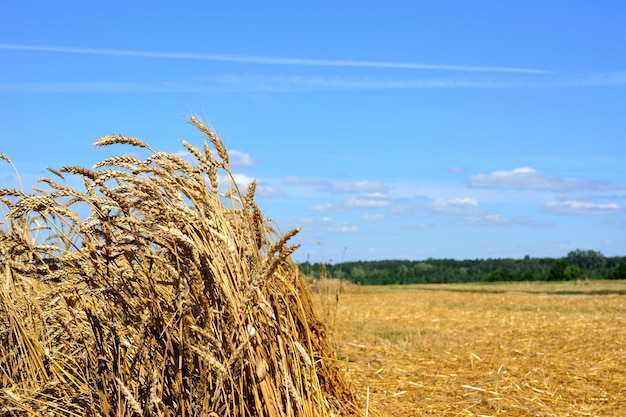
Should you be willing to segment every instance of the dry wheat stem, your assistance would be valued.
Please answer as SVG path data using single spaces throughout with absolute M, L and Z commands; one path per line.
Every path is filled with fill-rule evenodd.
M 280 235 L 254 202 L 255 183 L 242 196 L 229 170 L 227 149 L 214 131 L 193 117 L 189 120 L 208 138 L 221 161 L 214 161 L 208 142 L 199 148 L 183 141 L 182 146 L 199 161 L 197 167 L 175 155 L 154 151 L 140 139 L 113 134 L 96 140 L 96 147 L 117 144 L 141 147 L 153 152 L 144 160 L 126 156 L 110 157 L 94 165 L 93 169 L 74 166 L 48 171 L 60 178 L 69 173 L 83 178 L 83 191 L 42 177 L 46 189 L 34 189 L 30 196 L 13 189 L 0 189 L 0 203 L 6 213 L 0 233 L 0 367 L 0 396 L 12 399 L 7 406 L 0 403 L 0 415 L 19 407 L 27 415 L 73 415 L 82 410 L 86 416 L 183 415 L 303 417 L 359 414 L 360 407 L 334 360 L 334 352 L 324 334 L 291 256 L 297 245 L 287 245 L 298 229 Z M 224 192 L 218 194 L 218 169 L 223 169 L 229 182 Z

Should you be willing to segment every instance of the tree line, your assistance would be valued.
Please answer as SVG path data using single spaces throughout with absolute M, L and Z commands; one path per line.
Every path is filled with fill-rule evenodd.
M 560 281 L 582 279 L 626 279 L 626 257 L 606 257 L 600 251 L 578 249 L 569 252 L 565 258 L 533 258 L 526 256 L 522 259 L 505 258 L 464 260 L 446 259 L 428 259 L 420 261 L 398 260 L 358 261 L 329 264 L 304 262 L 298 264 L 300 271 L 305 275 L 312 278 L 338 278 L 365 285 L 410 284 L 415 283 L 452 283 L 475 282 L 524 281 Z

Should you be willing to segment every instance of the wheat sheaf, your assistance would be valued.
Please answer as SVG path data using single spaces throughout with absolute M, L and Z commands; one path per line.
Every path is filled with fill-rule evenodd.
M 201 149 L 182 141 L 182 145 L 192 158 L 182 158 L 174 154 L 155 151 L 140 139 L 119 135 L 106 136 L 94 142 L 96 146 L 122 145 L 140 149 L 150 155 L 142 160 L 132 156 L 108 157 L 90 169 L 76 166 L 49 170 L 52 176 L 40 179 L 30 193 L 8 188 L 0 189 L 0 361 L 0 415 L 7 416 L 332 416 L 361 414 L 360 406 L 343 375 L 291 255 L 297 246 L 288 243 L 298 230 L 280 234 L 271 220 L 264 218 L 254 201 L 255 182 L 242 194 L 232 178 L 226 146 L 211 128 L 192 115 L 189 120 L 207 137 Z M 77 175 L 83 183 L 79 190 L 71 185 Z M 0 158 L 12 166 L 9 156 L 0 153 Z

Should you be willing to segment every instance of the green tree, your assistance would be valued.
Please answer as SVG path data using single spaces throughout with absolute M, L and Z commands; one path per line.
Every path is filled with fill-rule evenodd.
M 513 281 L 514 279 L 514 275 L 509 269 L 501 267 L 489 273 L 486 278 L 486 282 L 492 282 Z
M 595 278 L 599 278 L 605 274 L 605 268 L 607 261 L 603 253 L 599 251 L 591 250 L 585 250 L 578 249 L 569 252 L 567 256 L 567 260 L 570 264 L 578 266 L 585 276 Z
M 411 276 L 410 270 L 408 266 L 407 265 L 403 263 L 397 268 L 396 272 L 396 276 L 397 282 L 401 284 L 405 284 L 408 283 Z
M 364 269 L 360 266 L 355 266 L 351 271 L 349 275 L 349 279 L 354 282 L 363 284 L 366 280 L 367 275 Z
M 573 280 L 580 279 L 582 275 L 581 270 L 577 265 L 571 265 L 571 264 L 566 266 L 563 272 L 563 279 L 566 280 Z
M 550 269 L 548 273 L 547 280 L 550 281 L 563 281 L 565 278 L 565 269 L 570 265 L 566 259 L 558 259 L 553 265 Z
M 614 268 L 610 273 L 608 277 L 610 279 L 626 279 L 626 261 L 623 261 Z

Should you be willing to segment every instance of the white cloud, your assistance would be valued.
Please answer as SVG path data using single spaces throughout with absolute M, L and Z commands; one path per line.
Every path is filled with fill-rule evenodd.
M 530 190 L 565 192 L 580 190 L 591 190 L 598 191 L 622 189 L 626 188 L 626 186 L 603 181 L 584 181 L 571 178 L 561 178 L 540 173 L 534 169 L 529 167 L 523 167 L 514 169 L 510 171 L 496 171 L 489 174 L 477 174 L 471 177 L 468 182 L 468 186 L 474 188 L 497 189 Z
M 232 169 L 242 169 L 249 168 L 255 165 L 254 159 L 248 154 L 244 152 L 234 149 L 230 149 L 228 153 L 230 161 L 230 165 Z
M 558 214 L 589 215 L 604 215 L 619 214 L 624 212 L 623 207 L 622 209 L 618 203 L 595 203 L 586 201 L 568 200 L 559 201 L 553 200 L 544 204 L 541 210 L 548 212 Z
M 287 177 L 281 180 L 282 183 L 287 185 L 302 186 L 313 186 L 319 191 L 334 194 L 357 193 L 364 193 L 371 196 L 382 196 L 387 193 L 388 187 L 384 184 L 379 182 L 365 181 L 339 182 L 333 182 L 326 180 L 314 178 L 299 177 L 295 177 Z
M 310 236 L 323 236 L 327 234 L 332 234 L 355 233 L 359 231 L 358 226 L 344 221 L 339 222 L 328 216 L 324 216 L 320 218 L 301 218 L 298 222 L 302 229 L 302 234 Z
M 323 203 L 321 204 L 317 204 L 310 207 L 310 210 L 317 211 L 329 212 L 330 211 L 340 211 L 343 209 L 338 205 L 330 203 Z
M 467 225 L 490 226 L 525 225 L 523 226 L 538 227 L 549 227 L 554 225 L 550 222 L 532 220 L 526 216 L 519 216 L 509 217 L 502 214 L 481 214 L 479 215 L 471 215 L 466 217 L 462 217 L 455 220 L 454 223 Z
M 271 184 L 261 181 L 259 181 L 252 177 L 241 173 L 232 173 L 232 176 L 239 189 L 242 194 L 246 193 L 249 186 L 254 180 L 256 183 L 255 198 L 272 198 L 284 196 L 284 192 Z M 228 183 L 229 179 L 226 175 L 220 175 L 218 179 L 220 185 Z
M 380 182 L 364 181 L 354 181 L 352 182 L 327 182 L 320 187 L 323 191 L 335 194 L 356 193 L 365 193 L 371 195 L 383 195 L 388 191 L 388 187 Z
M 408 228 L 413 229 L 422 230 L 429 229 L 433 227 L 433 224 L 431 223 L 411 223 L 407 225 Z
M 442 168 L 442 171 L 447 173 L 458 174 L 462 174 L 466 173 L 466 169 L 462 167 L 456 166 L 451 166 L 453 167 L 448 167 Z
M 311 210 L 316 211 L 337 212 L 355 209 L 368 209 L 385 207 L 389 205 L 388 201 L 379 199 L 357 198 L 352 198 L 340 203 L 323 203 L 314 205 L 310 207 Z
M 336 183 L 332 185 L 331 189 L 337 192 L 346 193 L 368 193 L 377 195 L 381 195 L 387 192 L 388 188 L 387 186 L 379 182 L 363 181 L 353 181 L 355 182 Z
M 480 212 L 481 210 L 477 201 L 472 198 L 455 198 L 453 199 L 439 199 L 425 206 L 428 212 L 432 214 L 453 215 L 468 215 Z
M 320 179 L 313 178 L 301 177 L 289 176 L 291 177 L 285 177 L 280 181 L 284 184 L 290 185 L 313 186 L 320 186 L 324 185 L 328 183 L 328 181 Z
M 439 199 L 431 203 L 424 206 L 427 214 L 449 216 L 450 220 L 453 224 L 468 225 L 491 226 L 518 225 L 522 225 L 534 227 L 545 227 L 551 225 L 548 223 L 535 221 L 525 216 L 515 216 L 511 217 L 500 213 L 490 213 L 481 207 L 476 199 L 472 198 L 453 198 L 451 199 Z
M 353 210 L 362 210 L 383 209 L 387 210 L 392 214 L 396 216 L 404 216 L 415 212 L 416 206 L 407 199 L 399 199 L 389 198 L 383 195 L 376 194 L 364 195 L 348 199 L 340 202 L 332 203 L 322 203 L 309 207 L 312 211 L 343 212 Z
M 255 196 L 259 198 L 270 198 L 281 197 L 285 195 L 283 191 L 273 186 L 261 183 L 257 183 L 256 191 L 255 192 Z
M 508 224 L 512 221 L 505 216 L 501 214 L 489 214 L 481 216 L 473 216 L 466 218 L 463 222 L 467 224 L 479 224 L 483 225 L 487 224 L 492 225 L 499 225 Z
M 363 208 L 367 209 L 368 208 L 376 208 L 385 207 L 389 206 L 389 201 L 385 199 L 381 198 L 366 198 L 360 197 L 358 198 L 353 198 L 346 201 L 345 206 L 348 208 L 355 208 L 359 209 Z
M 247 188 L 251 182 L 255 180 L 255 179 L 244 174 L 238 173 L 233 173 L 232 176 L 237 185 L 242 192 L 244 192 L 243 190 L 247 189 Z
M 393 214 L 399 216 L 412 215 L 416 210 L 416 206 L 410 199 L 402 198 L 395 199 L 390 199 L 389 211 Z
M 386 216 L 383 214 L 378 213 L 376 214 L 364 214 L 361 216 L 360 217 L 361 220 L 366 221 L 382 221 L 386 219 Z
M 319 225 L 322 232 L 327 233 L 353 233 L 359 230 L 356 225 L 351 225 L 346 222 L 335 222 L 332 218 L 328 216 L 324 216 L 321 220 Z

